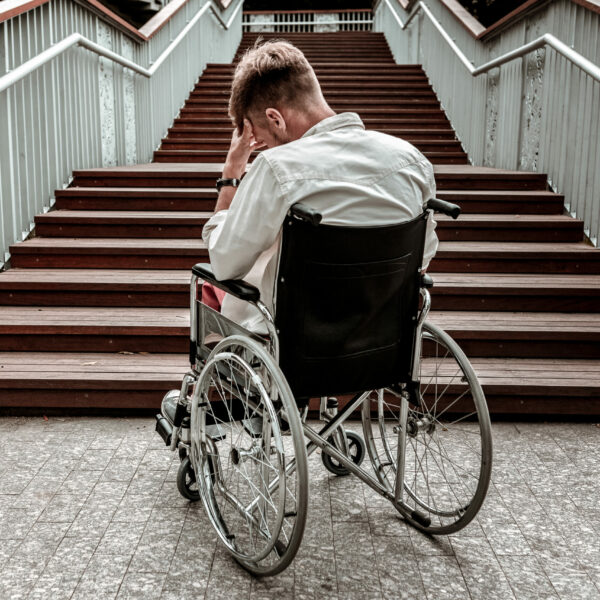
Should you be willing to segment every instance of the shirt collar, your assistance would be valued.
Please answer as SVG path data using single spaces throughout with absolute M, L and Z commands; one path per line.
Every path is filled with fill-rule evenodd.
M 323 119 L 304 133 L 302 137 L 307 137 L 315 134 L 327 132 L 346 127 L 358 127 L 365 129 L 364 125 L 358 114 L 351 112 L 345 112 Z

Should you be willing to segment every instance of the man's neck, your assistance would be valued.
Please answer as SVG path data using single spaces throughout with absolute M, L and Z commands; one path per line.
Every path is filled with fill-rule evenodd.
M 295 117 L 288 122 L 291 124 L 290 132 L 292 139 L 299 139 L 309 130 L 323 120 L 337 114 L 327 105 L 326 105 L 308 113 L 296 113 Z

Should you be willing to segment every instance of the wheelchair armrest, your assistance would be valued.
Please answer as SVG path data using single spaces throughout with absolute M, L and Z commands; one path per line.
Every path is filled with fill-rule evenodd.
M 228 293 L 242 300 L 250 302 L 258 302 L 260 299 L 260 292 L 256 287 L 242 280 L 217 280 L 212 272 L 211 265 L 207 263 L 196 264 L 192 269 L 192 272 L 203 280 Z

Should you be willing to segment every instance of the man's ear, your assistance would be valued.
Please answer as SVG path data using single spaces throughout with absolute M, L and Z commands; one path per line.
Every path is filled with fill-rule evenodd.
M 287 125 L 283 116 L 277 109 L 273 108 L 266 108 L 265 111 L 265 115 L 268 121 L 272 126 L 281 131 L 286 131 Z

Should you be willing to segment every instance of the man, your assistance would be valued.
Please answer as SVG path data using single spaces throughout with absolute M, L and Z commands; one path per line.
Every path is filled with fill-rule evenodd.
M 228 112 L 236 126 L 222 176 L 218 183 L 220 190 L 214 216 L 204 225 L 203 238 L 207 245 L 214 274 L 219 279 L 242 278 L 259 288 L 263 302 L 272 309 L 281 227 L 290 207 L 299 200 L 322 213 L 324 224 L 348 226 L 376 226 L 407 221 L 422 213 L 424 202 L 435 196 L 435 184 L 432 165 L 418 150 L 405 141 L 382 133 L 366 130 L 358 115 L 351 113 L 336 114 L 325 101 L 314 71 L 300 50 L 288 43 L 273 41 L 253 48 L 240 60 L 235 71 Z M 253 331 L 267 333 L 260 314 L 252 305 L 227 295 L 223 300 L 221 313 Z M 427 266 L 438 247 L 434 221 L 430 218 L 423 265 Z M 251 153 L 259 148 L 267 148 L 256 158 L 239 186 Z

